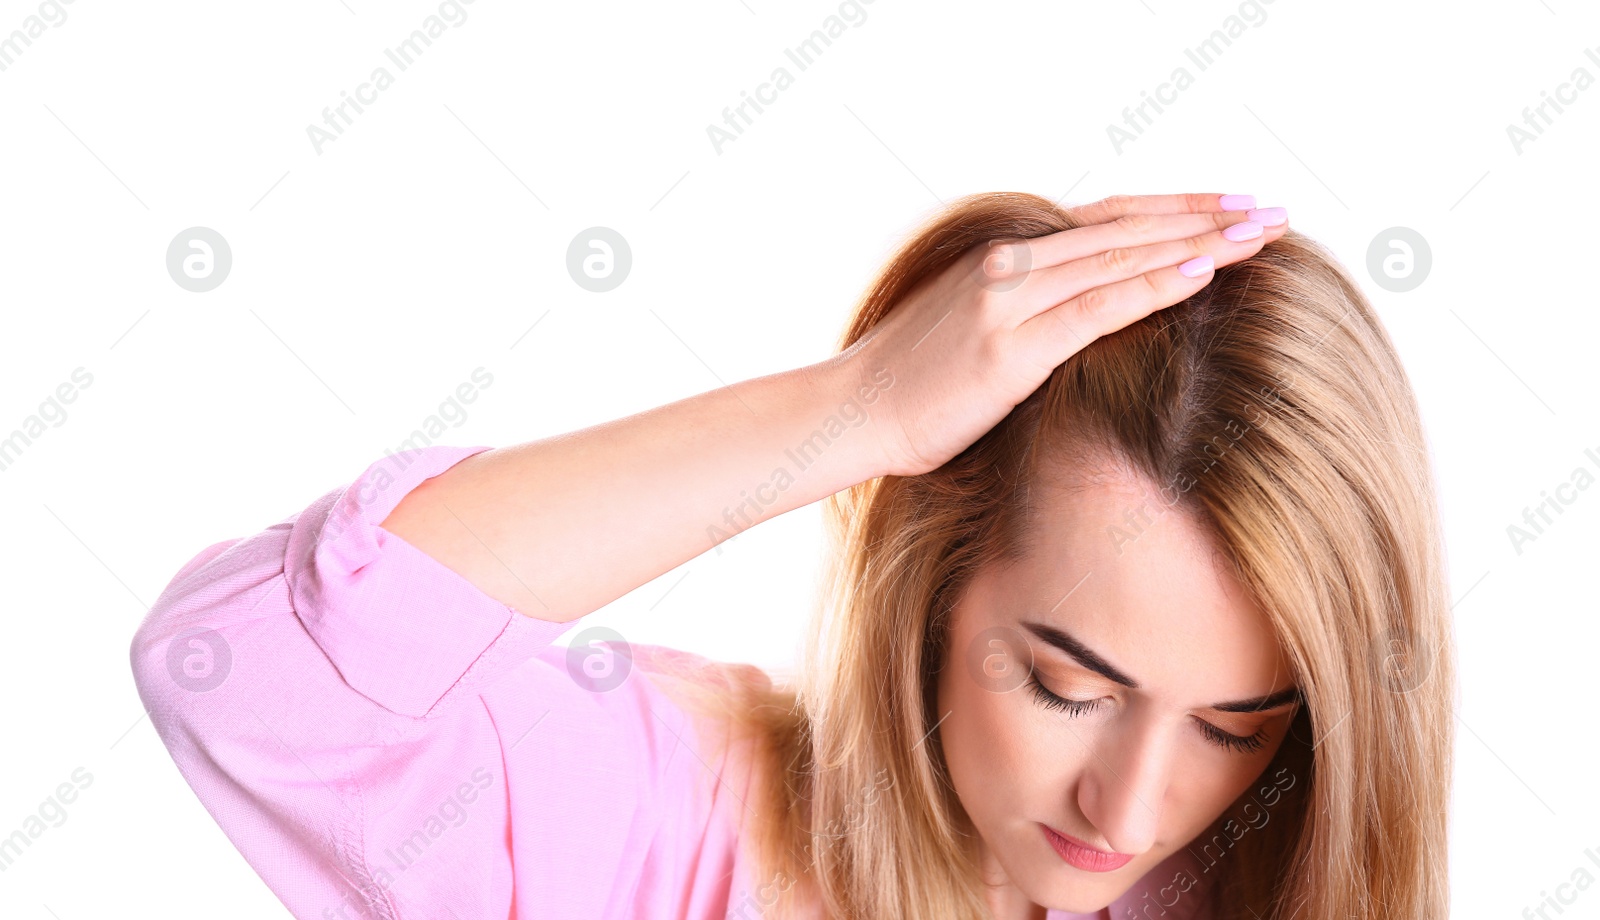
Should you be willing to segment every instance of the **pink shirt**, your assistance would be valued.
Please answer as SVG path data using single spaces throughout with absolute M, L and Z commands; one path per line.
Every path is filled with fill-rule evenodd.
M 748 751 L 735 743 L 721 752 L 644 673 L 660 658 L 699 655 L 639 644 L 616 656 L 550 644 L 581 621 L 557 624 L 518 613 L 378 524 L 414 486 L 487 447 L 434 446 L 387 456 L 301 511 L 251 536 L 211 544 L 182 568 L 156 601 L 133 639 L 131 657 L 138 690 L 155 727 L 185 779 L 230 840 L 295 916 L 305 918 L 516 918 L 663 918 L 705 920 L 760 917 L 776 879 L 758 880 L 739 843 L 752 812 Z M 1171 885 L 1175 863 L 1169 860 L 1110 908 L 1110 917 L 1141 916 L 1156 888 Z M 1050 911 L 1050 920 L 1103 916 Z M 1185 915 L 1175 904 L 1163 920 Z

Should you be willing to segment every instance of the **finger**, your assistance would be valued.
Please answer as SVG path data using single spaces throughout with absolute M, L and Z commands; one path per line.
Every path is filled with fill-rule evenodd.
M 1036 270 L 1087 257 L 1116 248 L 1129 248 L 1152 243 L 1192 238 L 1248 220 L 1256 211 L 1217 211 L 1197 214 L 1154 214 L 1140 213 L 1125 215 L 1108 222 L 1080 227 L 1026 240 L 1008 241 L 1008 245 L 1026 248 L 1011 255 L 1013 263 L 1028 270 Z
M 1194 277 L 1186 276 L 1174 265 L 1165 265 L 1129 278 L 1089 288 L 1028 319 L 1017 327 L 1015 334 L 1018 347 L 1026 358 L 1040 367 L 1053 368 L 1095 340 L 1141 319 L 1160 309 L 1179 303 L 1209 283 L 1215 272 L 1215 267 L 1205 267 Z M 1258 251 L 1266 238 L 1265 234 L 1254 240 L 1241 243 L 1222 240 L 1233 258 L 1247 257 L 1251 251 Z M 1214 264 L 1222 264 L 1221 257 L 1208 254 Z M 1237 254 L 1239 246 L 1247 247 L 1243 256 Z
M 1130 214 L 1168 214 L 1221 212 L 1255 208 L 1254 196 L 1247 195 L 1225 195 L 1214 193 L 1188 193 L 1167 195 L 1116 195 L 1088 204 L 1065 209 L 1080 225 L 1105 223 Z
M 1233 221 L 1221 230 L 1214 230 L 1183 238 L 1136 246 L 1120 246 L 1103 249 L 1085 257 L 1029 272 L 1020 287 L 1017 309 L 1025 316 L 1030 317 L 1096 287 L 1128 279 L 1165 266 L 1175 266 L 1202 255 L 1212 255 L 1215 265 L 1231 264 L 1255 254 L 1263 245 L 1281 236 L 1288 229 L 1286 213 L 1283 222 L 1275 226 L 1262 226 L 1259 221 Z

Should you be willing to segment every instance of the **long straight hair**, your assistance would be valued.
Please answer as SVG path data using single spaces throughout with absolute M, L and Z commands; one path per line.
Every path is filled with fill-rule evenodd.
M 765 916 L 939 919 L 989 917 L 971 847 L 972 827 L 952 786 L 938 734 L 933 692 L 946 649 L 950 611 L 977 570 L 1021 556 L 1045 477 L 1103 457 L 1148 479 L 1211 534 L 1220 556 L 1265 612 L 1306 700 L 1265 776 L 1290 776 L 1294 791 L 1263 820 L 1255 795 L 1241 795 L 1189 847 L 1215 870 L 1211 895 L 1215 918 L 1447 918 L 1447 815 L 1453 744 L 1454 660 L 1433 476 L 1415 398 L 1392 343 L 1363 293 L 1329 252 L 1292 228 L 1248 260 L 1218 268 L 1212 281 L 1188 299 L 1090 343 L 985 435 L 940 468 L 920 475 L 871 479 L 824 500 L 831 549 L 823 593 L 794 683 L 777 686 L 748 664 L 678 682 L 685 700 L 718 712 L 749 744 L 757 778 L 750 852 L 781 895 Z M 1037 195 L 993 192 L 955 200 L 917 230 L 871 284 L 837 343 L 842 351 L 861 338 L 912 290 L 980 243 L 1046 235 L 1076 226 L 1070 214 Z

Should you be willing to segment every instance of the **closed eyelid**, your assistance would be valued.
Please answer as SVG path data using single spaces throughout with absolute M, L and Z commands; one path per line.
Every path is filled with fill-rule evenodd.
M 1047 666 L 1042 666 L 1036 661 L 1033 671 L 1063 695 L 1070 694 L 1095 698 L 1118 695 L 1125 688 L 1084 667 L 1069 659 L 1063 662 L 1052 662 Z
M 1257 736 L 1269 730 L 1287 715 L 1292 715 L 1293 710 L 1284 711 L 1281 707 L 1271 710 L 1264 710 L 1241 714 L 1221 713 L 1223 719 L 1209 718 L 1199 713 L 1192 714 L 1195 720 L 1215 730 L 1241 738 Z M 1241 715 L 1243 724 L 1230 724 L 1228 720 L 1231 717 L 1238 719 Z
M 1244 731 L 1231 731 L 1191 713 L 1193 722 L 1210 743 L 1230 751 L 1249 754 L 1260 750 L 1268 741 L 1266 721 L 1250 730 Z M 1038 668 L 1029 670 L 1027 683 L 1032 689 L 1034 695 L 1045 708 L 1063 712 L 1070 718 L 1080 717 L 1101 709 L 1105 698 L 1099 695 L 1088 699 L 1078 699 L 1069 689 L 1058 693 L 1041 682 Z
M 1253 735 L 1271 723 L 1270 719 L 1253 720 L 1242 725 L 1218 719 L 1210 718 L 1197 713 L 1192 717 L 1225 732 L 1242 736 Z
M 1044 668 L 1036 658 L 1033 670 L 1055 680 L 1054 685 L 1065 685 L 1063 692 L 1093 693 L 1098 695 L 1119 694 L 1125 690 L 1124 685 L 1083 664 L 1070 654 L 1056 650 L 1056 654 L 1048 654 L 1049 666 Z M 1287 708 L 1303 703 L 1296 686 L 1256 698 L 1221 703 L 1192 710 L 1196 714 L 1214 713 L 1225 717 L 1234 715 L 1276 717 Z M 1136 689 L 1131 695 L 1136 697 L 1145 692 Z

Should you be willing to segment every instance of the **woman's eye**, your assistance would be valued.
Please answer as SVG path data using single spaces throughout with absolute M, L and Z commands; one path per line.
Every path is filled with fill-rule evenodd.
M 1065 712 L 1072 716 L 1077 716 L 1096 708 L 1102 703 L 1100 699 L 1084 701 L 1066 699 L 1051 692 L 1038 680 L 1036 673 L 1030 673 L 1028 679 L 1032 692 L 1039 703 L 1048 709 Z
M 1211 742 L 1225 749 L 1245 753 L 1253 753 L 1259 751 L 1269 739 L 1263 729 L 1248 737 L 1243 737 L 1226 732 L 1202 720 L 1197 720 L 1203 735 Z

